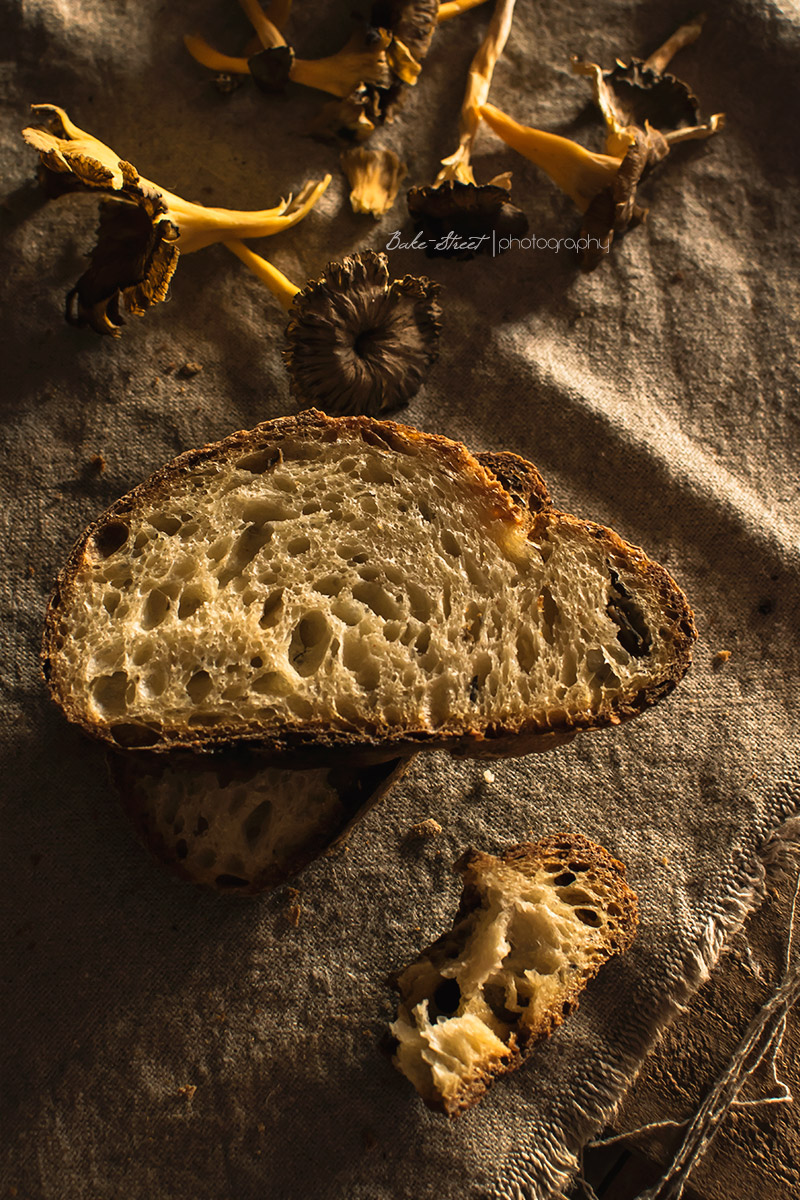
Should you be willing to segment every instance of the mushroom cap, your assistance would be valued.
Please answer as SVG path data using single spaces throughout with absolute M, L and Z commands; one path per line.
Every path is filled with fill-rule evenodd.
M 474 250 L 457 249 L 447 246 L 437 251 L 436 246 L 451 232 L 455 233 L 459 243 L 495 234 L 498 238 L 520 238 L 528 231 L 528 217 L 510 201 L 509 188 L 493 184 L 480 185 L 451 180 L 435 186 L 409 189 L 407 200 L 409 212 L 417 229 L 427 241 L 426 252 L 427 257 L 445 257 L 466 260 L 473 258 L 476 253 L 488 253 L 494 250 L 498 242 L 490 237 Z
M 422 64 L 428 52 L 433 35 L 437 27 L 439 0 L 375 0 L 370 10 L 369 21 L 372 26 L 388 30 L 410 53 L 417 64 Z M 409 85 L 396 77 L 386 86 L 367 85 L 373 117 L 376 124 L 391 122 L 402 105 Z
M 381 414 L 403 405 L 419 390 L 438 355 L 441 310 L 437 299 L 438 285 L 428 279 L 410 276 L 390 281 L 386 254 L 369 251 L 328 264 L 320 277 L 295 295 L 286 332 L 287 345 L 284 354 L 293 393 L 304 406 L 313 405 L 330 414 Z
M 603 79 L 611 96 L 614 109 L 621 124 L 644 127 L 646 123 L 661 131 L 669 131 L 698 124 L 700 119 L 699 101 L 688 85 L 673 75 L 654 70 L 641 59 L 634 58 L 626 63 L 618 60 L 613 70 L 603 72 Z
M 387 29 L 404 44 L 417 62 L 421 63 L 427 54 L 436 28 L 439 5 L 439 0 L 375 0 L 370 11 L 369 21 L 372 26 Z
M 247 59 L 250 73 L 255 83 L 260 90 L 270 94 L 284 92 L 289 82 L 291 69 L 295 59 L 294 50 L 288 45 L 266 47 Z
M 66 317 L 69 323 L 81 327 L 89 325 L 97 332 L 117 336 L 123 322 L 121 307 L 139 316 L 154 304 L 164 300 L 179 257 L 177 245 L 178 229 L 171 221 L 163 219 L 167 209 L 158 193 L 145 192 L 137 199 L 109 198 L 101 202 L 97 242 L 90 256 L 90 266 L 67 296 Z

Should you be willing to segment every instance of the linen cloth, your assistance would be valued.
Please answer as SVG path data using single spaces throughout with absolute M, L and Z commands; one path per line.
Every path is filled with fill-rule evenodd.
M 390 254 L 392 274 L 427 273 L 442 284 L 442 353 L 423 390 L 397 418 L 480 449 L 512 449 L 538 464 L 559 507 L 609 525 L 668 567 L 691 598 L 700 634 L 693 670 L 672 696 L 638 720 L 545 754 L 491 765 L 419 755 L 404 779 L 337 853 L 314 864 L 287 890 L 253 901 L 214 898 L 166 876 L 134 841 L 114 801 L 101 749 L 68 725 L 46 697 L 37 662 L 46 600 L 71 544 L 92 517 L 176 453 L 295 409 L 279 354 L 285 314 L 223 246 L 182 258 L 167 303 L 128 323 L 118 341 L 66 326 L 62 298 L 83 271 L 97 223 L 97 197 L 74 195 L 43 204 L 34 184 L 36 157 L 18 138 L 31 102 L 52 102 L 163 186 L 202 203 L 258 209 L 330 170 L 335 180 L 315 211 L 296 229 L 256 246 L 299 284 L 333 258 L 362 248 L 382 249 L 396 229 L 411 231 L 402 202 L 379 222 L 351 214 L 335 148 L 305 135 L 325 97 L 298 87 L 273 100 L 247 84 L 224 97 L 182 47 L 181 34 L 198 30 L 232 53 L 250 34 L 237 6 L 124 0 L 6 0 L 2 14 L 2 448 L 3 1030 L 0 1098 L 4 1195 L 82 1200 L 111 1198 L 393 1200 L 444 1196 L 546 1199 L 568 1186 L 580 1144 L 604 1122 L 671 1013 L 701 979 L 728 933 L 758 896 L 762 843 L 798 806 L 797 721 L 798 661 L 797 140 L 800 15 L 790 3 L 710 3 L 703 37 L 673 63 L 699 94 L 705 115 L 725 110 L 729 125 L 718 138 L 677 148 L 639 193 L 653 212 L 588 276 L 567 250 L 522 250 L 470 262 L 429 262 L 414 250 Z M 469 1113 L 452 1123 L 430 1112 L 377 1048 L 395 1006 L 385 978 L 449 925 L 460 888 L 449 867 L 468 844 L 492 851 L 560 829 L 586 832 L 625 861 L 640 899 L 642 927 L 634 948 L 591 983 L 574 1018 Z M 602 128 L 585 83 L 569 73 L 570 52 L 611 65 L 615 57 L 649 53 L 693 12 L 681 3 L 593 3 L 521 3 L 490 99 L 519 119 L 603 149 Z M 400 118 L 374 140 L 398 150 L 414 183 L 431 182 L 441 157 L 453 151 L 465 71 L 488 21 L 488 7 L 443 25 Z M 536 238 L 572 238 L 579 214 L 542 174 L 483 129 L 473 162 L 479 182 L 509 168 Z M 346 39 L 350 5 L 298 3 L 288 31 L 304 57 L 321 57 Z M 408 839 L 410 825 L 433 815 L 443 833 L 424 844 Z M 187 379 L 176 369 L 190 361 L 203 369 Z

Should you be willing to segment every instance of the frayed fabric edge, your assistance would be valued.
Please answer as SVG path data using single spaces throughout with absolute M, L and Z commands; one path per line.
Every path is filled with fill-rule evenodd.
M 494 1187 L 486 1195 L 486 1200 L 569 1200 L 567 1193 L 579 1178 L 582 1153 L 591 1137 L 612 1120 L 655 1046 L 675 1018 L 685 1011 L 690 1000 L 711 973 L 726 943 L 736 934 L 765 898 L 769 880 L 784 873 L 794 845 L 800 848 L 800 786 L 785 781 L 775 790 L 785 789 L 791 795 L 779 802 L 763 825 L 754 854 L 741 863 L 726 892 L 704 924 L 697 947 L 685 955 L 678 972 L 676 990 L 651 1009 L 651 1030 L 631 1039 L 632 1058 L 622 1071 L 610 1066 L 603 1080 L 593 1082 L 594 1112 L 582 1107 L 583 1128 L 569 1146 L 563 1129 L 540 1126 L 538 1132 L 547 1149 L 543 1154 L 537 1146 L 513 1164 L 514 1181 L 504 1179 L 512 1164 L 507 1161 Z

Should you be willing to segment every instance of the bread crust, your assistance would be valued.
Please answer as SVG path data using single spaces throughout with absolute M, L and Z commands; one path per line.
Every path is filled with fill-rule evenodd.
M 126 745 L 162 753 L 174 750 L 213 752 L 237 747 L 255 750 L 267 756 L 267 761 L 312 766 L 331 764 L 341 759 L 364 764 L 412 754 L 423 749 L 445 750 L 463 757 L 508 757 L 543 751 L 571 740 L 577 732 L 615 725 L 632 718 L 667 695 L 687 671 L 696 634 L 688 601 L 667 571 L 609 529 L 551 508 L 545 483 L 534 466 L 509 452 L 473 456 L 461 443 L 398 424 L 362 416 L 330 417 L 312 408 L 293 416 L 282 417 L 178 456 L 109 507 L 76 541 L 59 576 L 47 610 L 42 655 L 43 673 L 51 695 L 71 721 L 114 746 Z M 175 483 L 206 462 L 224 464 L 246 453 L 254 454 L 297 436 L 314 436 L 325 442 L 356 437 L 370 444 L 412 455 L 421 447 L 437 456 L 445 470 L 465 478 L 483 499 L 492 518 L 526 529 L 529 537 L 540 537 L 550 525 L 571 525 L 603 543 L 614 569 L 644 572 L 662 600 L 674 645 L 673 659 L 662 677 L 631 698 L 615 697 L 600 711 L 577 714 L 545 711 L 465 733 L 443 730 L 410 731 L 379 724 L 356 731 L 329 728 L 323 723 L 308 720 L 301 726 L 269 731 L 221 724 L 201 731 L 166 731 L 159 735 L 136 725 L 105 728 L 88 719 L 58 676 L 58 625 L 62 611 L 69 606 L 77 575 L 93 539 L 140 507 L 169 496 Z

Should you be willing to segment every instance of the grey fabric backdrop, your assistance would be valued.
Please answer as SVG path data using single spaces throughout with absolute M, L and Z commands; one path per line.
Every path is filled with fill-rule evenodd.
M 133 840 L 108 787 L 102 751 L 68 726 L 44 695 L 37 660 L 45 598 L 72 542 L 91 517 L 175 453 L 294 409 L 278 354 L 285 317 L 260 284 L 221 246 L 182 260 L 168 302 L 110 341 L 65 326 L 62 297 L 82 271 L 96 223 L 96 199 L 72 196 L 42 207 L 32 186 L 36 158 L 18 139 L 30 101 L 54 101 L 162 185 L 204 202 L 258 208 L 330 169 L 336 179 L 316 212 L 295 230 L 263 244 L 264 253 L 299 282 L 337 254 L 382 245 L 405 220 L 400 206 L 379 224 L 350 214 L 333 149 L 301 136 L 321 97 L 303 90 L 273 101 L 246 87 L 223 99 L 184 51 L 179 37 L 196 26 L 233 51 L 247 29 L 235 5 L 121 0 L 4 0 L 0 38 L 2 218 L 2 709 L 3 987 L 2 1184 L 18 1197 L 210 1200 L 466 1197 L 547 1197 L 566 1182 L 576 1149 L 620 1095 L 674 1001 L 694 984 L 751 895 L 761 840 L 798 802 L 796 725 L 798 664 L 797 143 L 800 16 L 791 4 L 711 3 L 704 37 L 675 63 L 700 93 L 705 113 L 726 110 L 729 128 L 716 140 L 678 149 L 643 191 L 653 204 L 650 223 L 627 236 L 595 274 L 581 277 L 567 253 L 515 251 L 502 258 L 430 265 L 413 251 L 392 255 L 394 273 L 429 271 L 444 287 L 441 361 L 401 419 L 482 448 L 511 448 L 537 462 L 561 507 L 609 524 L 669 567 L 694 602 L 700 634 L 694 670 L 670 700 L 624 729 L 585 736 L 549 755 L 498 764 L 489 785 L 482 765 L 418 757 L 404 781 L 338 852 L 300 876 L 301 923 L 291 925 L 285 891 L 255 902 L 220 901 L 164 876 Z M 634 949 L 593 983 L 574 1019 L 469 1114 L 452 1124 L 428 1112 L 376 1047 L 393 1007 L 384 979 L 448 924 L 459 890 L 448 866 L 468 843 L 490 850 L 556 829 L 584 830 L 624 859 L 641 900 L 642 932 Z M 682 3 L 625 3 L 522 3 L 491 99 L 520 119 L 603 146 L 585 84 L 567 71 L 570 51 L 597 57 L 651 50 L 693 11 Z M 403 117 L 381 139 L 407 158 L 414 183 L 432 179 L 439 158 L 453 149 L 463 75 L 488 17 L 480 9 L 441 30 Z M 474 163 L 479 180 L 509 168 L 537 236 L 570 237 L 578 227 L 574 209 L 536 170 L 483 131 Z M 298 3 L 293 28 L 306 56 L 319 56 L 341 41 L 349 5 Z M 408 827 L 431 815 L 444 826 L 439 839 L 411 843 Z M 173 369 L 190 359 L 204 370 L 185 380 Z M 731 650 L 727 665 L 711 667 L 716 650 Z M 89 463 L 100 452 L 108 468 L 98 476 Z

